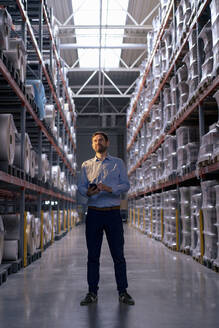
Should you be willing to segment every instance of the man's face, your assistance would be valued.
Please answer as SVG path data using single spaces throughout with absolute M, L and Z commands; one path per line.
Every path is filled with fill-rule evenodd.
M 109 142 L 105 140 L 105 138 L 101 135 L 97 135 L 92 138 L 92 147 L 94 151 L 100 153 L 104 153 L 107 149 L 109 145 Z

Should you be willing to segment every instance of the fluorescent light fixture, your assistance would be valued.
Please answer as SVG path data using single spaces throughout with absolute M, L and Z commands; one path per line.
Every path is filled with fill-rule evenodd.
M 88 30 L 90 29 L 81 30 L 75 29 L 76 39 L 78 44 L 87 46 L 88 45 L 102 46 L 111 45 L 117 46 L 122 44 L 124 31 L 104 28 L 103 29 Z M 121 53 L 121 49 L 78 49 L 79 63 L 80 67 L 89 67 L 94 68 L 99 67 L 99 57 L 101 54 L 101 68 L 114 67 L 119 67 Z M 72 4 L 74 13 L 74 21 L 75 25 L 100 25 L 100 0 L 72 0 Z M 102 25 L 125 25 L 129 0 L 102 0 L 102 16 L 101 21 Z M 100 39 L 100 32 L 101 34 L 101 42 Z

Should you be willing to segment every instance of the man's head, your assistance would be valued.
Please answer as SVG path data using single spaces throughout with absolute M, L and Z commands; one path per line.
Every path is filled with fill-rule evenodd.
M 109 142 L 108 137 L 106 133 L 101 131 L 96 131 L 92 136 L 92 146 L 93 150 L 97 153 L 105 153 L 109 146 Z

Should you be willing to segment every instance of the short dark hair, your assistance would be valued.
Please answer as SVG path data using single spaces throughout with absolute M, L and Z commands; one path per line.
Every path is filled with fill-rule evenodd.
M 95 132 L 92 136 L 92 141 L 93 139 L 96 135 L 102 135 L 104 137 L 105 141 L 108 141 L 108 136 L 105 132 L 101 131 L 99 131 Z

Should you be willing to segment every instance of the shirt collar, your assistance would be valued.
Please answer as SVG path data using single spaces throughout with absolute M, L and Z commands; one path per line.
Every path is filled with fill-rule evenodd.
M 104 161 L 107 160 L 111 160 L 112 158 L 108 153 L 106 157 L 104 160 Z M 93 160 L 97 162 L 98 161 L 100 160 L 96 157 L 96 154 L 93 159 Z

